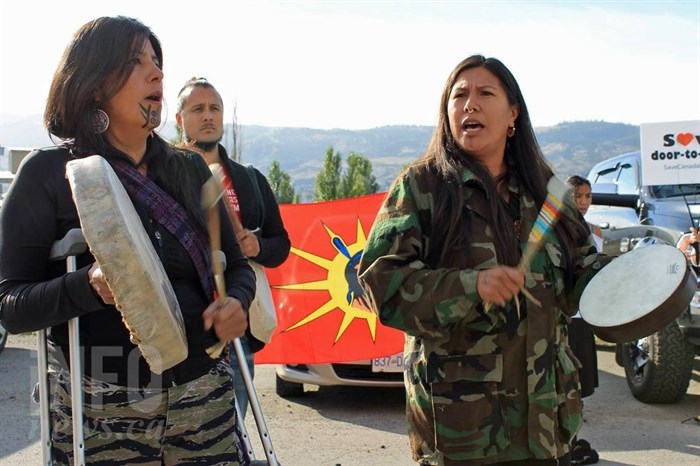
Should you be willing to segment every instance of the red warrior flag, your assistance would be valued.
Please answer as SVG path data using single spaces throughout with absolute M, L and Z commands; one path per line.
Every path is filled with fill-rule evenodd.
M 402 332 L 382 325 L 375 314 L 365 306 L 364 293 L 357 280 L 357 267 L 374 219 L 386 194 L 381 193 L 354 198 L 316 203 L 280 205 L 283 220 L 290 237 L 292 247 L 289 258 L 278 268 L 266 270 L 277 312 L 278 325 L 269 343 L 254 356 L 256 364 L 312 364 L 354 361 L 397 354 L 403 350 L 404 337 Z

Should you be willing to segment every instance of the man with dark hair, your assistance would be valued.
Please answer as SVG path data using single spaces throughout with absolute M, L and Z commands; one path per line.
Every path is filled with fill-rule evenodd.
M 243 226 L 236 234 L 240 247 L 247 258 L 265 267 L 272 268 L 281 265 L 288 256 L 291 246 L 288 234 L 284 226 L 276 199 L 265 176 L 252 166 L 247 167 L 231 159 L 220 142 L 224 133 L 223 114 L 223 100 L 215 87 L 204 78 L 191 78 L 185 84 L 178 94 L 176 119 L 177 125 L 181 131 L 184 143 L 198 148 L 208 164 L 218 163 L 222 165 L 226 200 L 236 218 L 232 218 L 234 225 L 238 223 Z M 264 343 L 253 336 L 249 328 L 245 336 L 240 339 L 252 378 L 254 372 L 253 353 L 263 348 Z M 235 370 L 236 397 L 243 417 L 247 411 L 248 397 L 240 370 Z

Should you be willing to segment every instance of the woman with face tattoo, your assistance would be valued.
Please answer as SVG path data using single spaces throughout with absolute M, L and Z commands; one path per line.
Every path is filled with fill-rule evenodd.
M 243 336 L 247 326 L 247 310 L 255 292 L 255 277 L 239 247 L 221 204 L 221 248 L 227 259 L 224 274 L 226 296 L 215 301 L 207 223 L 200 205 L 201 189 L 212 173 L 198 154 L 174 148 L 154 132 L 160 125 L 163 96 L 163 55 L 160 42 L 151 30 L 136 19 L 124 17 L 102 17 L 86 23 L 74 34 L 57 68 L 49 92 L 43 121 L 57 146 L 33 151 L 23 162 L 4 201 L 0 215 L 0 321 L 10 332 L 17 333 L 48 329 L 51 439 L 54 464 L 73 464 L 73 446 L 71 400 L 69 369 L 68 320 L 79 316 L 83 377 L 85 457 L 87 464 L 244 464 L 235 406 L 233 376 L 230 366 L 220 357 L 212 359 L 205 350 L 218 342 Z M 182 313 L 188 349 L 187 358 L 159 374 L 152 372 L 139 347 L 132 342 L 102 269 L 89 250 L 76 257 L 76 271 L 66 273 L 64 264 L 50 261 L 51 245 L 81 224 L 66 173 L 67 162 L 96 154 L 101 155 L 121 180 L 169 280 Z M 104 211 L 105 218 L 119 213 Z

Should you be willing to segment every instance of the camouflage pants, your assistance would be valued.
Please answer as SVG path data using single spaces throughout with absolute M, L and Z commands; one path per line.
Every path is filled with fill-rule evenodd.
M 234 402 L 233 372 L 227 363 L 220 361 L 209 373 L 190 382 L 167 389 L 142 389 L 116 386 L 83 376 L 85 460 L 87 464 L 102 466 L 132 464 L 160 466 L 177 464 L 240 465 L 244 463 Z M 51 393 L 51 421 L 52 453 L 55 464 L 68 465 L 73 463 L 72 416 L 69 373 L 62 371 L 50 373 Z

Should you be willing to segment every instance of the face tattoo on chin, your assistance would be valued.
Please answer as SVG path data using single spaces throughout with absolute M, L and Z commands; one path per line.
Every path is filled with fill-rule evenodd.
M 160 122 L 160 116 L 158 111 L 152 108 L 152 105 L 148 105 L 148 107 L 145 107 L 141 104 L 139 104 L 141 111 L 142 115 L 144 118 L 145 122 L 142 128 L 147 128 L 150 124 L 151 129 L 155 129 Z

